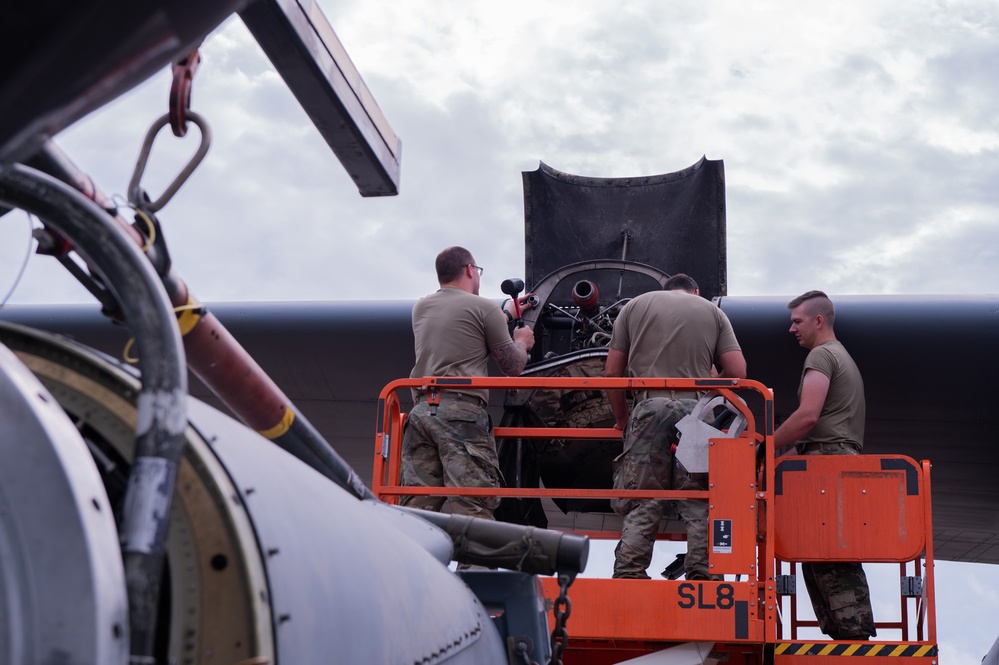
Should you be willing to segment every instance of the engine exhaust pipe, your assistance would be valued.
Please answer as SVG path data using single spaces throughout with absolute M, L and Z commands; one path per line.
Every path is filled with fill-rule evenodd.
M 588 280 L 580 280 L 573 286 L 572 295 L 574 303 L 582 309 L 586 310 L 595 309 L 599 303 L 599 295 L 597 287 L 594 283 Z

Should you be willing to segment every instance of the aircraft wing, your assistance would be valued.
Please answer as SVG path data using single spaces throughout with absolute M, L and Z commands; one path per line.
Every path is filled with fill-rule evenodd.
M 866 453 L 905 455 L 933 461 L 934 534 L 936 559 L 999 564 L 999 411 L 993 407 L 999 396 L 993 377 L 999 372 L 999 358 L 986 350 L 999 325 L 999 296 L 832 296 L 837 305 L 837 333 L 863 371 L 867 400 Z M 371 480 L 377 396 L 387 382 L 408 376 L 413 364 L 413 339 L 410 325 L 411 301 L 245 303 L 208 306 L 365 481 Z M 732 322 L 747 359 L 750 377 L 774 388 L 778 423 L 797 407 L 796 392 L 805 353 L 788 333 L 787 297 L 724 297 L 718 302 Z M 120 358 L 128 333 L 104 319 L 94 306 L 17 306 L 0 310 L 0 319 L 61 333 Z M 224 408 L 192 375 L 191 393 L 212 404 Z M 495 395 L 491 401 L 494 423 L 502 418 L 502 395 Z

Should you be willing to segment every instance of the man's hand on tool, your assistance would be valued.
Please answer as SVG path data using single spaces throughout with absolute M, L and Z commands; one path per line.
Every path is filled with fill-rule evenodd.
M 530 351 L 533 347 L 535 342 L 533 330 L 529 326 L 513 327 L 512 337 L 514 342 L 518 342 L 523 344 L 527 351 Z
M 518 297 L 518 303 L 520 304 L 521 314 L 534 307 L 534 301 L 530 298 L 534 295 L 531 293 Z M 511 299 L 506 305 L 504 311 L 506 312 L 508 319 L 512 321 L 516 316 L 515 308 Z

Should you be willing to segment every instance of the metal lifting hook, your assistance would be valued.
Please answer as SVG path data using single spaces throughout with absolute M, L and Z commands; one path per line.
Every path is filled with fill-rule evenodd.
M 190 111 L 193 77 L 201 61 L 200 52 L 196 49 L 185 57 L 173 63 L 173 80 L 170 91 L 169 106 L 170 122 L 174 135 L 178 137 L 184 137 L 187 131 L 188 115 Z
M 163 208 L 200 163 L 208 152 L 211 140 L 211 132 L 206 120 L 196 113 L 188 110 L 185 116 L 200 128 L 201 136 L 201 142 L 196 152 L 159 198 L 147 204 L 144 200 L 144 191 L 140 186 L 141 178 L 145 170 L 154 140 L 158 132 L 171 121 L 171 114 L 166 114 L 157 119 L 148 130 L 142 145 L 135 169 L 128 186 L 128 200 L 133 206 L 140 207 L 148 211 L 155 212 Z

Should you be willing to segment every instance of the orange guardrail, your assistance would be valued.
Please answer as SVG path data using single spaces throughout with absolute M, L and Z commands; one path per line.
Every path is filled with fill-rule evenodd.
M 401 379 L 389 383 L 379 395 L 372 491 L 381 499 L 392 502 L 400 495 L 466 496 L 581 498 L 708 499 L 706 491 L 620 490 L 607 489 L 511 488 L 498 489 L 476 488 L 431 488 L 403 487 L 397 483 L 400 477 L 401 445 L 390 446 L 392 441 L 400 442 L 404 419 L 397 391 L 418 388 L 427 391 L 428 404 L 439 403 L 440 391 L 462 389 L 580 389 L 603 390 L 622 389 L 632 391 L 657 390 L 716 391 L 731 401 L 747 419 L 746 432 L 756 432 L 756 418 L 749 408 L 734 396 L 737 390 L 752 390 L 761 392 L 772 406 L 769 390 L 757 381 L 732 379 L 716 379 L 610 378 L 596 377 L 569 378 L 523 377 L 425 377 L 421 379 Z M 621 439 L 621 431 L 613 428 L 567 428 L 495 427 L 494 438 L 549 439 Z
M 789 665 L 803 659 L 858 654 L 829 640 L 798 641 L 798 629 L 817 626 L 816 622 L 797 618 L 797 596 L 786 592 L 786 567 L 809 560 L 898 562 L 904 579 L 919 579 L 919 596 L 901 594 L 901 619 L 877 622 L 877 628 L 901 631 L 902 641 L 880 643 L 889 648 L 861 649 L 868 658 L 909 658 L 925 664 L 927 656 L 936 656 L 929 479 L 929 465 L 900 456 L 792 456 L 775 459 L 773 443 L 773 395 L 767 387 L 753 380 L 574 377 L 427 377 L 392 381 L 379 395 L 372 490 L 380 499 L 394 503 L 401 495 L 528 497 L 560 499 L 703 499 L 709 502 L 709 559 L 712 572 L 727 576 L 724 581 L 577 579 L 571 590 L 574 608 L 565 663 L 609 663 L 662 649 L 679 641 L 713 642 L 731 663 L 754 661 L 762 644 L 776 661 Z M 425 391 L 428 404 L 439 403 L 441 392 L 458 389 L 546 390 L 717 391 L 747 422 L 741 435 L 708 439 L 709 487 L 707 491 L 621 490 L 602 488 L 500 488 L 414 487 L 400 485 L 402 436 L 405 420 L 398 392 L 413 388 Z M 622 434 L 614 428 L 495 427 L 495 439 L 615 440 Z M 557 581 L 541 579 L 549 598 L 558 595 Z M 619 539 L 620 531 L 583 532 L 598 538 Z M 758 395 L 751 407 L 738 396 L 746 391 Z M 911 600 L 916 602 L 914 627 L 909 620 Z M 882 527 L 886 521 L 894 526 L 896 535 Z M 915 575 L 904 574 L 909 564 L 915 565 Z

